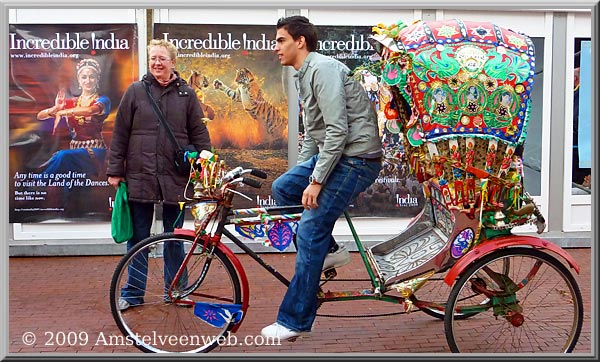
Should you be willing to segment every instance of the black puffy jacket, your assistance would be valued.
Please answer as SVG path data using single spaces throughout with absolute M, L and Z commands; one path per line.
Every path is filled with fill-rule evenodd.
M 197 150 L 210 150 L 211 146 L 209 133 L 206 125 L 202 122 L 203 114 L 195 93 L 178 74 L 176 79 L 165 87 L 161 86 L 149 71 L 141 80 L 131 84 L 126 91 L 120 103 L 116 117 L 109 152 L 107 171 L 107 176 L 124 176 L 127 182 L 129 199 L 133 201 L 176 203 L 184 200 L 183 195 L 188 177 L 178 174 L 173 163 L 176 150 L 163 126 L 156 115 L 142 82 L 148 83 L 152 94 L 180 145 L 194 144 Z

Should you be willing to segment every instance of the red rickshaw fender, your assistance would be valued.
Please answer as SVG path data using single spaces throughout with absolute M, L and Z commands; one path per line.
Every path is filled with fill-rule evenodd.
M 239 279 L 241 283 L 242 303 L 242 310 L 243 312 L 241 320 L 231 329 L 231 333 L 235 333 L 242 323 L 246 315 L 247 310 L 249 305 L 249 285 L 248 280 L 243 267 L 240 261 L 230 249 L 222 243 L 218 243 L 218 249 L 224 253 L 227 258 L 231 261 L 238 275 Z M 195 231 L 188 229 L 175 229 L 174 233 L 177 235 L 184 235 L 188 236 L 195 237 Z
M 444 279 L 445 283 L 451 286 L 459 275 L 472 263 L 476 260 L 481 258 L 490 253 L 499 249 L 520 246 L 529 246 L 535 248 L 549 250 L 559 255 L 567 261 L 570 266 L 579 274 L 580 268 L 571 255 L 555 244 L 549 241 L 533 236 L 511 235 L 510 236 L 500 237 L 485 242 L 471 250 L 457 261 L 451 268 Z

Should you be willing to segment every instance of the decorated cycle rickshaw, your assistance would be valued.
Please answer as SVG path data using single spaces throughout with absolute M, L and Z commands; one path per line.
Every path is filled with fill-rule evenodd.
M 381 104 L 391 128 L 398 128 L 412 171 L 422 184 L 426 200 L 424 209 L 399 233 L 366 249 L 362 244 L 349 216 L 345 214 L 371 283 L 371 288 L 339 291 L 327 289 L 330 281 L 335 281 L 335 270 L 326 271 L 319 297 L 320 303 L 355 300 L 378 300 L 401 304 L 405 313 L 419 311 L 442 320 L 451 352 L 518 353 L 571 353 L 579 338 L 583 317 L 583 305 L 580 290 L 569 268 L 579 272 L 579 266 L 566 251 L 546 240 L 530 235 L 515 235 L 510 231 L 517 226 L 534 223 L 541 234 L 546 224 L 535 203 L 523 187 L 522 151 L 530 112 L 535 59 L 532 41 L 525 35 L 486 22 L 448 21 L 419 21 L 407 26 L 402 22 L 374 27 L 373 44 L 380 56 L 381 76 L 391 95 Z M 191 208 L 195 218 L 195 229 L 157 235 L 142 241 L 125 256 L 115 270 L 111 287 L 111 310 L 120 330 L 146 352 L 207 352 L 218 346 L 218 339 L 238 330 L 246 315 L 251 312 L 248 276 L 238 258 L 221 239 L 223 235 L 287 286 L 290 281 L 235 236 L 230 226 L 247 237 L 260 236 L 279 246 L 290 242 L 294 231 L 290 224 L 302 216 L 282 207 L 233 209 L 233 199 L 242 183 L 259 188 L 260 184 L 244 174 L 266 177 L 263 173 L 238 167 L 228 171 L 222 161 L 210 153 L 188 156 L 193 166 L 190 181 L 194 189 Z M 123 311 L 118 310 L 117 297 L 131 269 L 135 271 L 141 257 L 145 258 L 145 304 Z M 164 285 L 163 252 L 165 243 L 183 243 L 189 252 L 170 285 Z M 196 344 L 169 343 L 142 338 L 151 333 L 174 336 L 173 341 L 194 340 Z M 436 278 L 447 283 L 445 288 L 434 287 Z M 187 303 L 194 308 L 180 308 Z

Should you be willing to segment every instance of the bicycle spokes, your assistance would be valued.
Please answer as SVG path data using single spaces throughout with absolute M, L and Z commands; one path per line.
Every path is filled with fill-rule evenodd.
M 241 319 L 242 315 L 240 309 L 242 305 L 240 284 L 234 267 L 226 256 L 218 249 L 200 252 L 200 248 L 194 249 L 194 238 L 190 236 L 165 233 L 147 239 L 141 242 L 127 254 L 117 267 L 111 283 L 111 310 L 119 328 L 140 349 L 147 352 L 206 352 L 218 346 L 218 338 L 227 336 L 229 332 Z M 132 306 L 123 310 L 119 309 L 118 300 L 126 297 Z M 151 339 L 144 338 L 153 334 L 170 337 Z M 189 258 L 182 258 L 184 250 Z M 193 341 L 193 343 L 182 343 L 186 341 Z M 187 263 L 181 264 L 184 259 Z

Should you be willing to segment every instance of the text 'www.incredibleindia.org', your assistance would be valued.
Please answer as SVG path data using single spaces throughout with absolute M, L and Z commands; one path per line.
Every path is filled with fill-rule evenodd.
M 55 53 L 44 52 L 40 53 L 10 53 L 10 57 L 14 59 L 19 59 L 42 58 L 71 58 L 78 59 L 80 55 L 77 53 L 69 54 L 61 52 L 62 53 Z

